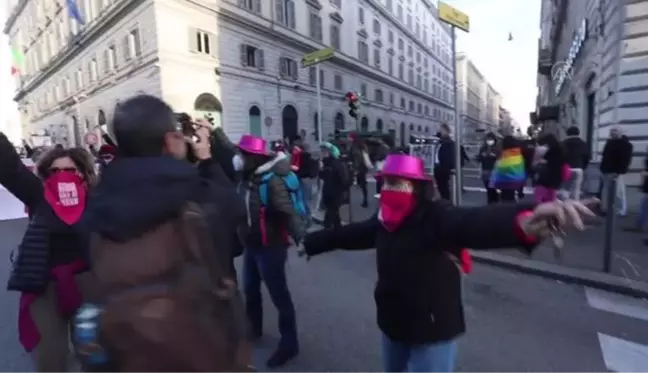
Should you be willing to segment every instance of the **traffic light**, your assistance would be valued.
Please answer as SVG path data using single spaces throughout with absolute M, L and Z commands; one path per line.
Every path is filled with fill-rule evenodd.
M 358 118 L 360 105 L 359 96 L 354 92 L 348 92 L 346 95 L 346 99 L 347 99 L 350 110 L 349 111 L 349 115 L 354 118 Z

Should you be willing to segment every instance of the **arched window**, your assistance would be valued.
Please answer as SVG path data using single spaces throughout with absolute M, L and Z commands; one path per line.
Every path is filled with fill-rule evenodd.
M 414 124 L 410 124 L 409 126 L 409 130 L 412 131 L 414 130 Z
M 248 115 L 249 125 L 249 130 L 251 135 L 258 136 L 262 136 L 261 109 L 255 105 L 250 107 Z
M 297 137 L 298 133 L 298 113 L 295 107 L 291 105 L 286 105 L 282 111 L 282 126 L 283 138 L 288 138 L 292 142 Z
M 382 119 L 378 118 L 376 124 L 376 131 L 381 132 L 383 132 L 383 123 Z
M 422 131 L 422 126 L 420 125 L 417 126 L 417 131 L 420 132 Z
M 369 121 L 367 117 L 365 115 L 361 120 L 360 126 L 360 130 L 363 132 L 367 132 L 369 128 Z
M 216 127 L 220 127 L 223 108 L 221 102 L 213 95 L 209 93 L 201 93 L 196 99 L 194 103 L 194 108 L 195 112 L 194 117 L 198 118 L 202 117 L 208 119 Z

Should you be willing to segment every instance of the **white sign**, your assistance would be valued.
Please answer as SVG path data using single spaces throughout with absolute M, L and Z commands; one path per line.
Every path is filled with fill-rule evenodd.
M 87 133 L 84 138 L 85 141 L 87 145 L 96 145 L 98 142 L 98 137 L 96 134 L 92 133 Z
M 572 70 L 573 64 L 580 51 L 583 44 L 587 37 L 587 19 L 584 19 L 581 23 L 581 25 L 576 34 L 572 42 L 567 59 L 566 59 L 564 64 L 557 74 L 557 79 L 555 88 L 555 92 L 556 96 L 559 95 L 565 81 L 568 77 L 570 71 Z

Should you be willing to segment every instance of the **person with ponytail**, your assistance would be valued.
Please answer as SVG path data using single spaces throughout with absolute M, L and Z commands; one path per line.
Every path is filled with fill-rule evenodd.
M 4 134 L 0 133 L 0 184 L 27 206 L 30 213 L 30 221 L 22 241 L 19 246 L 8 281 L 7 290 L 20 292 L 18 323 L 19 340 L 27 352 L 31 353 L 37 372 L 68 371 L 70 320 L 91 288 L 91 284 L 86 257 L 85 235 L 81 224 L 89 191 L 95 181 L 95 173 L 90 154 L 85 149 L 56 147 L 43 155 L 37 165 L 35 174 L 25 167 L 15 149 Z
M 377 322 L 381 332 L 384 372 L 450 372 L 454 370 L 458 338 L 466 331 L 461 293 L 461 271 L 456 264 L 456 259 L 466 255 L 464 248 L 468 247 L 474 250 L 486 250 L 494 248 L 518 248 L 530 255 L 543 238 L 549 237 L 553 231 L 573 227 L 584 230 L 582 215 L 595 216 L 584 204 L 578 201 L 554 202 L 542 204 L 498 204 L 476 207 L 456 207 L 438 197 L 432 178 L 425 174 L 423 161 L 416 157 L 395 154 L 388 156 L 379 177 L 385 179 L 380 195 L 379 212 L 367 220 L 332 229 L 324 229 L 306 235 L 300 255 L 308 258 L 338 249 L 351 250 L 376 249 L 377 267 L 377 282 L 374 293 L 377 309 Z

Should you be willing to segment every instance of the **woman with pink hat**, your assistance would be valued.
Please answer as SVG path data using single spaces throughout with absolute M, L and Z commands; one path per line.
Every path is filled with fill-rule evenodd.
M 425 372 L 453 372 L 457 348 L 457 339 L 465 330 L 461 290 L 461 273 L 450 257 L 459 257 L 464 246 L 479 250 L 498 248 L 519 248 L 529 255 L 540 241 L 555 231 L 572 227 L 583 229 L 582 216 L 594 216 L 583 203 L 577 201 L 555 202 L 540 204 L 510 204 L 475 207 L 456 207 L 438 198 L 432 179 L 424 173 L 424 166 L 421 159 L 405 155 L 395 154 L 387 157 L 383 170 L 379 175 L 384 181 L 377 215 L 365 221 L 350 224 L 336 230 L 321 230 L 307 235 L 300 253 L 309 257 L 338 249 L 361 250 L 376 248 L 378 278 L 374 295 L 377 307 L 377 323 L 382 332 L 382 349 L 384 370 L 388 372 L 412 371 Z

